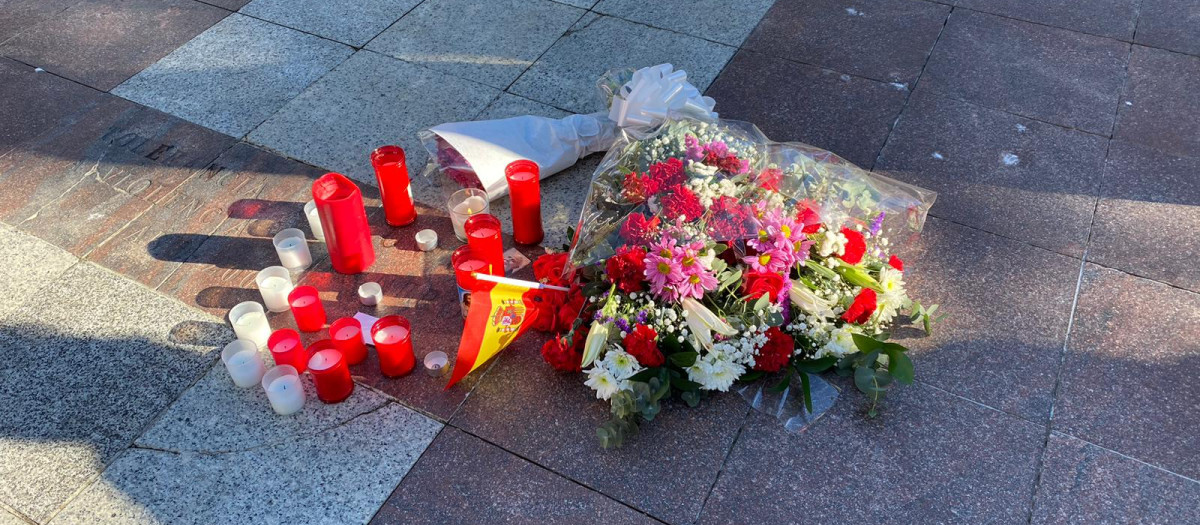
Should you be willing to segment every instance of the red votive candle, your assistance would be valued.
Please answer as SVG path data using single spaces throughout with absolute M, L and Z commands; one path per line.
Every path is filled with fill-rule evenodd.
M 352 392 L 354 386 L 346 360 L 342 353 L 335 348 L 333 340 L 324 339 L 315 342 L 308 348 L 312 356 L 308 362 L 308 368 L 316 389 L 318 398 L 324 403 L 337 403 L 346 399 Z
M 288 297 L 289 304 L 299 330 L 306 332 L 314 332 L 322 329 L 326 321 L 326 314 L 319 298 L 317 289 L 311 286 L 302 286 L 294 288 Z
M 468 245 L 473 252 L 489 264 L 491 268 L 487 273 L 498 276 L 504 276 L 503 244 L 501 234 L 501 223 L 495 216 L 488 214 L 476 214 L 468 218 L 464 224 L 464 228 L 467 235 Z
M 512 211 L 513 231 L 514 241 L 519 244 L 532 245 L 540 244 L 544 236 L 541 214 L 540 176 L 539 166 L 534 161 L 521 159 L 510 163 L 504 171 L 507 180 Z
M 329 329 L 334 346 L 344 355 L 348 365 L 354 365 L 363 361 L 368 353 L 362 337 L 362 329 L 358 320 L 351 317 L 344 317 L 333 322 Z
M 299 333 L 291 329 L 280 329 L 275 331 L 270 335 L 267 345 L 277 366 L 288 365 L 295 367 L 298 373 L 302 373 L 307 369 L 308 355 L 302 344 Z
M 371 155 L 371 162 L 375 172 L 387 223 L 393 226 L 403 226 L 413 223 L 416 219 L 416 212 L 412 198 L 404 151 L 399 146 L 387 145 L 376 149 Z
M 312 193 L 318 212 L 332 265 L 337 272 L 345 274 L 361 273 L 375 261 L 375 254 L 365 210 L 359 188 L 343 175 L 336 173 L 328 173 L 313 182 Z
M 385 376 L 394 377 L 405 375 L 411 371 L 416 363 L 411 340 L 411 327 L 409 322 L 406 318 L 396 315 L 391 315 L 380 319 L 372 326 L 371 333 L 379 358 L 381 371 Z
M 469 245 L 464 245 L 455 250 L 452 256 L 452 263 L 458 288 L 458 299 L 464 319 L 469 309 L 469 301 L 470 293 L 477 290 L 477 281 L 471 274 L 477 272 L 488 273 L 489 264 L 473 252 Z

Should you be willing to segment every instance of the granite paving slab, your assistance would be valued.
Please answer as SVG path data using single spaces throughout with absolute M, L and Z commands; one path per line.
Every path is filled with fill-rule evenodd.
M 444 430 L 433 442 L 371 522 L 375 524 L 514 523 L 535 519 L 542 524 L 610 523 L 659 523 L 654 520 L 601 494 L 578 485 L 541 467 L 471 435 L 451 427 Z
M 530 333 L 502 353 L 453 419 L 451 424 L 665 522 L 690 522 L 699 514 L 705 492 L 711 487 L 749 407 L 737 394 L 714 396 L 692 410 L 679 402 L 664 407 L 660 415 L 620 449 L 604 450 L 599 444 L 594 430 L 609 418 L 608 403 L 598 400 L 584 382 L 583 374 L 559 374 L 542 361 L 540 349 L 547 336 Z
M 422 3 L 368 44 L 366 48 L 409 62 L 502 89 L 506 88 L 576 22 L 584 15 L 585 11 L 548 0 L 494 0 L 490 2 L 477 2 L 470 0 L 429 0 Z
M 1033 118 L 1106 136 L 1111 134 L 1115 106 L 1124 79 L 1130 44 L 1106 38 L 1005 18 L 970 10 L 956 10 L 951 16 L 921 78 L 920 85 L 937 93 Z
M 1196 55 L 1200 55 L 1200 6 L 1189 0 L 1141 0 L 1135 41 L 1140 44 Z
M 190 0 L 83 0 L 68 9 L 17 35 L 0 46 L 0 54 L 37 66 L 103 91 L 108 91 L 227 16 L 228 11 Z
M 0 525 L 29 525 L 29 522 L 13 513 L 10 511 L 0 507 Z
M 79 1 L 80 0 L 0 0 L 0 43 L 4 42 L 21 31 L 33 26 L 46 19 L 58 14 Z
M 330 2 L 326 0 L 253 0 L 240 9 L 240 13 L 272 22 L 343 43 L 357 48 L 363 46 L 415 7 L 422 0 L 358 0 L 351 2 Z
M 1044 428 L 918 383 L 890 392 L 877 418 L 866 417 L 867 401 L 856 391 L 847 392 L 824 417 L 799 434 L 787 433 L 775 418 L 752 411 L 703 510 L 699 523 L 790 523 L 800 519 L 805 523 L 1026 523 L 1039 454 L 1044 438 Z
M 0 224 L 0 258 L 4 263 L 0 268 L 0 319 L 4 318 L 27 300 L 37 295 L 48 286 L 53 286 L 60 276 L 77 262 L 77 258 L 65 251 L 35 237 L 18 231 L 9 226 Z
M 478 115 L 473 119 L 480 120 L 501 119 L 529 115 L 556 118 L 562 118 L 570 115 L 571 113 L 530 99 L 504 92 L 494 100 Z
M 1200 273 L 1195 264 L 1195 254 L 1200 252 L 1200 241 L 1194 233 L 1200 226 L 1200 177 L 1200 158 L 1176 156 L 1116 139 L 1111 143 L 1104 180 L 1104 194 L 1097 207 L 1095 222 L 1088 252 L 1088 260 L 1092 262 L 1195 291 L 1200 293 Z
M 940 304 L 940 311 L 950 315 L 934 327 L 931 337 L 914 327 L 896 329 L 896 340 L 911 349 L 917 376 L 926 383 L 1032 421 L 1048 420 L 1081 261 L 1029 245 L 931 217 L 919 239 L 898 253 L 905 263 L 908 294 L 925 305 Z
M 249 140 L 303 161 L 335 170 L 368 185 L 375 185 L 375 176 L 368 159 L 371 151 L 382 145 L 397 144 L 405 149 L 410 176 L 416 178 L 425 164 L 426 154 L 417 137 L 417 131 L 440 123 L 467 120 L 477 114 L 499 94 L 499 90 L 369 51 L 359 51 L 284 107 L 249 135 Z
M 352 418 L 343 423 L 311 435 L 298 436 L 277 443 L 218 454 L 182 453 L 136 448 L 128 450 L 105 471 L 102 477 L 63 509 L 51 523 L 58 524 L 93 523 L 97 521 L 178 524 L 244 523 L 251 524 L 297 523 L 367 523 L 440 429 L 442 425 L 391 402 L 380 408 Z M 266 417 L 255 423 L 260 426 L 273 424 L 278 418 Z
M 660 0 L 652 3 L 636 0 L 602 0 L 591 8 L 595 12 L 610 15 L 655 27 L 662 28 L 733 46 L 740 46 L 776 0 Z
M 1023 2 L 1019 0 L 957 0 L 957 6 L 1051 26 L 1128 41 L 1133 38 L 1135 27 L 1138 23 L 1140 11 L 1143 21 L 1145 14 L 1145 2 L 1138 0 L 1078 0 L 1070 2 Z
M 1200 295 L 1090 264 L 1085 269 L 1054 414 L 1055 429 L 1193 479 L 1200 478 L 1200 457 L 1195 454 L 1200 438 L 1190 430 L 1200 423 L 1200 417 L 1193 408 L 1200 389 L 1193 379 L 1200 370 L 1200 345 L 1193 336 L 1200 332 Z
M 1200 483 L 1162 470 L 1133 459 L 1059 433 L 1051 433 L 1045 455 L 1031 523 L 1039 524 L 1054 523 L 1187 523 L 1200 514 Z
M 865 3 L 846 0 L 780 0 L 774 5 L 744 44 L 744 48 L 878 80 L 910 85 L 917 79 L 950 12 L 951 7 L 934 3 L 887 0 Z
M 78 490 L 87 485 L 138 436 L 159 412 L 212 365 L 220 345 L 232 337 L 229 329 L 214 319 L 92 264 L 75 266 L 9 316 L 0 330 L 0 347 L 5 348 L 5 365 L 0 375 L 0 499 L 36 521 L 44 521 Z
M 0 56 L 0 113 L 6 116 L 0 120 L 0 156 L 8 152 L 22 142 L 38 135 L 57 125 L 62 125 L 100 104 L 107 96 L 98 91 L 54 75 L 42 72 L 36 72 L 34 68 Z
M 1200 80 L 1200 57 L 1192 56 L 1134 45 L 1129 67 L 1129 78 L 1119 109 L 1115 134 L 1116 138 L 1147 145 L 1172 154 L 1200 157 L 1200 105 L 1200 93 L 1194 88 Z
M 585 9 L 589 9 L 595 5 L 599 0 L 554 0 L 556 2 L 581 8 Z
M 587 113 L 604 109 L 604 103 L 596 89 L 596 82 L 607 71 L 619 68 L 638 68 L 668 63 L 687 72 L 689 81 L 702 91 L 706 89 L 732 56 L 735 48 L 709 41 L 608 16 L 587 14 L 507 89 L 515 94 L 578 113 Z
M 939 193 L 932 214 L 1078 258 L 1083 254 L 1099 192 L 1107 144 L 1104 138 L 1039 122 L 929 93 L 923 88 L 914 93 L 874 167 L 876 171 Z
M 798 141 L 829 150 L 865 169 L 870 170 L 908 96 L 905 88 L 785 60 L 741 49 L 706 94 L 717 100 L 716 110 L 724 118 L 748 121 L 755 124 L 771 139 L 777 141 Z
M 197 0 L 208 4 L 224 8 L 231 11 L 235 11 L 239 9 L 249 2 L 251 0 Z
M 233 14 L 114 89 L 113 93 L 230 135 L 241 138 L 265 120 L 286 103 L 351 55 L 353 49 L 332 41 L 243 15 Z

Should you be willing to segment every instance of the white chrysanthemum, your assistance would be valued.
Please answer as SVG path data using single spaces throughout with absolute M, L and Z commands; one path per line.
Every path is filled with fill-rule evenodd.
M 890 322 L 900 309 L 908 307 L 910 300 L 906 294 L 902 271 L 886 266 L 881 269 L 879 281 L 881 286 L 882 292 L 879 297 L 879 307 L 876 314 L 881 322 Z
M 853 336 L 856 331 L 849 325 L 842 325 L 844 326 L 833 329 L 829 334 L 828 342 L 816 351 L 815 357 L 819 358 L 831 355 L 839 358 L 856 352 L 857 348 L 853 340 Z
M 619 391 L 620 385 L 616 379 L 605 367 L 599 366 L 590 368 L 587 372 L 588 378 L 585 382 L 585 385 L 593 389 L 596 393 L 597 399 L 608 400 L 613 395 Z
M 725 392 L 732 386 L 733 382 L 745 372 L 745 368 L 719 353 L 710 353 L 699 358 L 693 366 L 688 368 L 689 379 L 701 385 L 701 389 Z
M 613 348 L 608 351 L 601 363 L 606 370 L 614 377 L 620 380 L 624 380 L 638 372 L 641 368 L 633 356 L 621 349 L 617 348 Z

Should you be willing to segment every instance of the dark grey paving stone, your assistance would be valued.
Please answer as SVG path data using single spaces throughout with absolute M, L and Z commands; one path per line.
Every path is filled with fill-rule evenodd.
M 896 178 L 938 192 L 934 215 L 1079 258 L 1084 250 L 1100 188 L 1107 143 L 1104 138 L 933 95 L 923 88 L 914 93 L 874 168 Z
M 660 0 L 652 2 L 637 0 L 602 0 L 590 8 L 595 12 L 610 15 L 656 27 L 667 29 L 738 47 L 756 26 L 775 0 Z
M 251 0 L 198 0 L 205 3 L 223 8 L 231 11 L 235 11 L 239 9 L 249 2 Z
M 35 237 L 20 232 L 6 225 L 0 224 L 0 260 L 5 261 L 0 267 L 0 319 L 2 319 L 45 287 L 50 286 L 69 268 L 77 262 L 77 258 L 65 251 Z
M 871 169 L 907 97 L 907 91 L 900 87 L 775 58 L 761 53 L 740 50 L 706 94 L 717 100 L 716 110 L 725 118 L 748 121 L 758 126 L 767 136 L 776 141 L 799 141 L 832 151 L 865 169 Z
M 1104 181 L 1104 195 L 1098 205 L 1087 260 L 1103 265 L 1116 268 L 1141 276 L 1200 292 L 1200 271 L 1195 264 L 1195 254 L 1200 252 L 1200 241 L 1195 234 L 1200 222 L 1200 158 L 1176 156 L 1119 140 L 1111 142 Z
M 37 66 L 103 91 L 108 91 L 227 16 L 228 11 L 190 0 L 85 0 L 10 39 L 0 49 L 0 54 Z
M 937 219 L 929 219 L 920 238 L 901 251 L 909 295 L 925 305 L 936 304 L 950 316 L 934 326 L 931 337 L 912 327 L 896 330 L 898 341 L 911 349 L 918 377 L 927 383 L 1033 421 L 1045 421 L 1049 415 L 1054 387 L 1080 267 L 1078 260 L 995 235 Z
M 959 10 L 952 14 L 920 81 L 921 86 L 948 96 L 1042 120 L 1107 136 L 1112 130 L 1115 105 L 1124 81 L 1129 44 L 1105 38 L 1004 18 L 969 10 Z
M 1051 26 L 1128 41 L 1133 38 L 1135 24 L 1138 20 L 1140 2 L 1143 21 L 1145 16 L 1145 2 L 1136 0 L 1079 0 L 1068 2 L 1026 2 L 1018 0 L 957 0 L 957 6 Z
M 411 10 L 422 0 L 358 0 L 351 2 L 331 2 L 324 0 L 253 0 L 240 9 L 240 13 L 272 22 L 360 48 Z
M 1052 433 L 1045 454 L 1031 523 L 1039 524 L 1094 523 L 1189 523 L 1200 513 L 1200 483 L 1162 470 L 1063 434 Z
M 0 0 L 0 42 L 7 40 L 18 33 L 46 19 L 59 13 L 78 2 L 80 0 Z
M 0 436 L 0 499 L 37 521 L 44 521 L 124 450 L 154 417 L 213 364 L 219 346 L 233 337 L 227 325 L 96 266 L 85 264 L 74 267 L 7 318 L 0 332 L 0 347 L 5 348 L 5 365 L 0 370 Z
M 1190 0 L 1142 0 L 1135 41 L 1140 44 L 1173 50 L 1200 56 L 1200 6 Z
M 94 484 L 72 501 L 51 523 L 57 524 L 124 523 L 170 523 L 204 525 L 218 523 L 276 524 L 281 523 L 366 523 L 440 430 L 442 425 L 392 402 L 377 409 L 315 434 L 296 437 L 256 448 L 252 447 L 219 454 L 178 453 L 132 448 L 115 461 Z M 273 425 L 279 416 L 261 418 L 259 426 Z
M 744 48 L 861 76 L 909 85 L 918 77 L 935 42 L 944 25 L 951 8 L 941 4 L 900 0 L 884 0 L 865 4 L 846 0 L 782 0 L 775 4 L 743 45 Z
M 1109 269 L 1088 265 L 1085 270 L 1054 414 L 1055 429 L 1194 479 L 1200 478 L 1200 457 L 1196 453 L 1200 438 L 1193 430 L 1200 422 L 1200 416 L 1194 409 L 1194 400 L 1200 397 L 1200 386 L 1193 380 L 1200 371 L 1200 345 L 1193 336 L 1200 332 L 1200 295 Z
M 1141 46 L 1134 46 L 1129 65 L 1129 79 L 1120 106 L 1115 134 L 1116 138 L 1147 145 L 1177 155 L 1200 156 L 1200 92 L 1194 88 L 1200 81 L 1200 58 Z
M 801 434 L 787 433 L 773 417 L 754 412 L 746 424 L 707 503 L 700 524 L 749 523 L 827 523 L 1026 523 L 1044 428 L 961 399 L 918 383 L 890 393 L 877 419 L 865 416 L 867 402 L 856 391 L 846 392 L 831 411 Z
M 22 142 L 38 135 L 57 125 L 63 125 L 101 103 L 108 96 L 96 90 L 45 72 L 36 72 L 33 67 L 0 57 L 0 113 L 6 116 L 0 120 L 0 155 L 7 153 Z
M 621 449 L 607 450 L 600 448 L 594 430 L 609 417 L 608 403 L 596 399 L 580 374 L 557 374 L 541 359 L 540 348 L 546 336 L 531 333 L 502 353 L 451 422 L 458 427 L 617 500 L 669 522 L 691 522 L 700 512 L 704 493 L 710 489 L 749 407 L 737 394 L 713 395 L 693 410 L 678 402 L 665 406 L 662 413 Z
M 538 523 L 551 524 L 601 523 L 659 523 L 654 520 L 596 492 L 587 489 L 493 445 L 449 426 L 442 431 L 371 522 L 375 524 L 514 523 L 536 518 Z

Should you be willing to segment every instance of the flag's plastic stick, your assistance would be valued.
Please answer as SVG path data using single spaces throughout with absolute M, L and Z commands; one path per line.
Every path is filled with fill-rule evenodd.
M 561 291 L 566 292 L 570 292 L 569 288 L 567 288 L 539 283 L 491 275 L 490 274 L 472 273 L 473 277 L 478 280 L 510 285 L 534 289 L 544 289 Z

